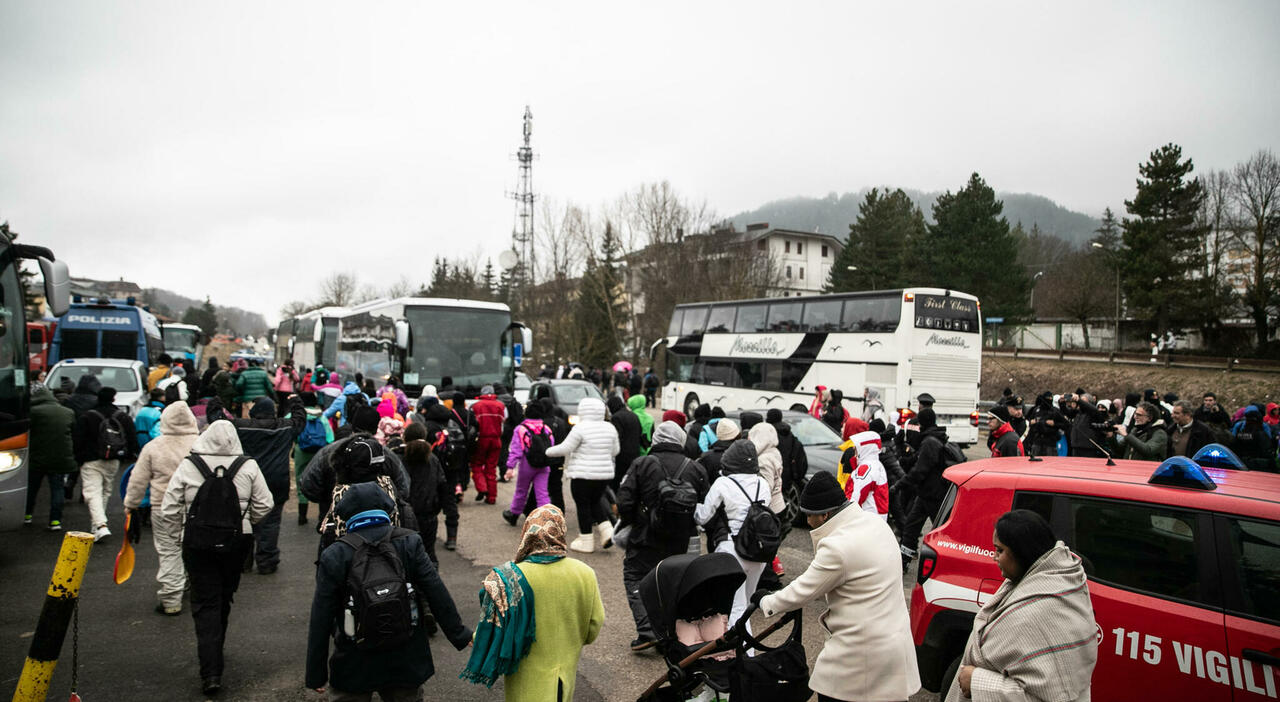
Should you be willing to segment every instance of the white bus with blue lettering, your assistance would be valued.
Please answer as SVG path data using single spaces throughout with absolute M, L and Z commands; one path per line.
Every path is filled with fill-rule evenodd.
M 690 413 L 700 404 L 709 403 L 726 409 L 809 408 L 818 385 L 842 391 L 848 411 L 856 417 L 862 413 L 865 389 L 877 390 L 890 417 L 901 408 L 917 409 L 916 398 L 924 392 L 934 396 L 938 422 L 958 444 L 972 444 L 978 440 L 973 415 L 977 405 L 981 370 L 982 335 L 980 305 L 974 295 L 935 288 L 909 288 L 895 290 L 684 304 L 675 307 L 667 336 L 653 345 L 652 354 L 665 346 L 666 383 L 663 392 L 664 406 Z

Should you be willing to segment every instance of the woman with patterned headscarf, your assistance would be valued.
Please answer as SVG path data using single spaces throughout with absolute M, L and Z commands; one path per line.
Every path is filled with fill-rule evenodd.
M 483 613 L 475 634 L 473 651 L 461 678 L 491 687 L 500 676 L 505 677 L 504 687 L 506 700 L 572 700 L 581 648 L 594 641 L 604 621 L 604 612 L 594 571 L 582 562 L 567 557 L 566 530 L 563 512 L 553 505 L 543 505 L 527 517 L 515 559 L 493 569 L 484 580 L 479 594 Z

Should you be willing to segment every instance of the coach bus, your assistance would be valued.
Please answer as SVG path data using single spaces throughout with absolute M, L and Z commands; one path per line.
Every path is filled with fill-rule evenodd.
M 179 323 L 164 323 L 161 328 L 164 347 L 165 352 L 172 358 L 177 361 L 184 359 L 191 361 L 193 366 L 199 370 L 201 366 L 205 336 L 202 329 L 195 325 Z
M 727 409 L 808 408 L 819 385 L 843 391 L 849 412 L 860 414 L 866 388 L 878 390 L 887 412 L 918 407 L 915 398 L 926 391 L 935 398 L 934 410 L 953 441 L 966 445 L 977 441 L 977 429 L 971 420 L 979 398 L 982 334 L 979 301 L 970 294 L 935 287 L 677 305 L 666 337 L 653 344 L 653 354 L 665 346 L 666 382 L 663 392 L 664 407 L 682 408 L 689 416 L 699 404 L 710 403 Z
M 513 387 L 515 374 L 523 358 L 531 349 L 531 332 L 522 323 L 512 321 L 509 307 L 503 303 L 445 298 L 407 298 L 374 301 L 357 309 L 372 320 L 379 317 L 392 322 L 391 371 L 400 375 L 407 393 L 415 397 L 425 385 L 433 385 L 440 389 L 450 385 L 471 397 L 475 397 L 483 386 L 498 383 Z M 386 337 L 383 329 L 371 329 L 370 333 L 360 335 L 361 343 L 368 344 Z M 344 344 L 352 334 L 348 329 L 348 319 L 343 319 Z
M 23 524 L 27 486 L 28 456 L 27 452 L 30 423 L 30 384 L 26 311 L 25 291 L 19 277 L 20 260 L 37 260 L 43 274 L 45 300 L 51 315 L 60 316 L 68 311 L 70 283 L 67 266 L 64 262 L 55 260 L 53 253 L 43 247 L 15 244 L 6 234 L 0 234 L 0 529 L 17 529 Z
M 128 300 L 121 302 L 101 298 L 91 302 L 73 302 L 66 313 L 59 318 L 54 334 L 49 359 L 50 365 L 69 358 L 112 358 L 137 360 L 149 366 L 155 365 L 165 348 L 159 323 L 155 316 Z
M 325 307 L 282 321 L 277 328 L 273 354 L 276 365 L 282 364 L 289 358 L 293 358 L 296 367 L 313 368 L 320 364 L 331 371 L 338 366 L 340 325 L 343 318 L 352 312 L 346 307 Z

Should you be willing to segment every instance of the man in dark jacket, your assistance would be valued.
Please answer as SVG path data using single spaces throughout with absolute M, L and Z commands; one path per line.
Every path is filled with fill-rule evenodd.
M 233 418 L 224 409 L 217 398 L 210 400 L 206 410 L 207 421 L 229 420 L 235 427 L 244 453 L 255 459 L 274 500 L 274 505 L 268 515 L 253 525 L 254 547 L 253 557 L 259 574 L 267 575 L 277 572 L 280 556 L 278 544 L 282 510 L 290 495 L 290 458 L 294 444 L 306 424 L 307 416 L 301 399 L 297 394 L 289 396 L 289 417 L 278 418 L 275 402 L 267 395 L 256 397 L 247 419 Z
M 1276 472 L 1276 447 L 1275 440 L 1263 421 L 1262 410 L 1256 405 L 1249 405 L 1245 411 L 1244 418 L 1233 426 L 1231 442 L 1228 446 L 1246 466 L 1250 470 L 1258 470 L 1272 472 Z
M 427 431 L 427 442 L 433 446 L 433 454 L 441 463 L 453 494 L 455 503 L 461 501 L 462 487 L 468 473 L 465 428 L 451 410 L 443 404 L 437 403 L 428 405 L 418 414 L 423 417 L 422 422 Z M 450 425 L 452 421 L 453 438 L 450 439 Z M 449 546 L 448 539 L 445 546 Z
M 111 535 L 107 527 L 106 506 L 120 466 L 129 462 L 137 455 L 139 450 L 135 427 L 129 415 L 115 406 L 116 389 L 100 385 L 97 396 L 97 404 L 79 417 L 73 437 L 75 459 L 80 465 L 83 496 L 89 511 L 92 531 L 96 541 Z M 111 422 L 110 431 L 124 434 L 119 438 L 123 443 L 122 455 L 106 456 L 107 447 L 103 445 L 103 438 L 108 432 L 101 426 L 105 422 Z
M 1104 444 L 1104 435 L 1093 425 L 1105 423 L 1108 419 L 1107 412 L 1098 408 L 1094 396 L 1087 393 L 1078 397 L 1075 417 L 1073 418 L 1068 437 L 1071 456 L 1103 458 L 1105 453 L 1098 447 Z
M 351 439 L 358 436 L 371 437 L 376 430 L 379 418 L 376 410 L 367 406 L 358 408 L 350 423 L 354 432 L 348 439 L 333 442 L 320 449 L 308 465 L 298 483 L 298 489 L 312 502 L 317 504 L 320 517 L 318 526 L 322 525 L 331 508 L 334 488 L 337 484 L 336 471 L 336 458 L 340 449 Z M 397 495 L 406 505 L 410 491 L 410 481 L 399 457 L 394 452 L 386 452 L 383 471 L 392 479 Z M 402 526 L 417 529 L 416 519 L 402 511 Z
M 711 406 L 706 404 L 701 404 L 693 411 L 693 418 L 686 424 L 685 429 L 687 436 L 685 450 L 687 456 L 696 459 L 703 453 L 698 443 L 698 439 L 703 429 L 711 418 Z
M 640 456 L 642 437 L 642 427 L 635 413 L 629 410 L 625 401 L 617 395 L 611 395 L 607 402 L 611 422 L 617 431 L 619 439 L 619 451 L 615 458 L 615 475 L 612 485 L 615 492 L 619 489 L 620 483 L 633 461 Z
M 1058 442 L 1064 429 L 1068 427 L 1068 421 L 1059 409 L 1053 405 L 1052 393 L 1046 391 L 1036 398 L 1035 404 L 1028 414 L 1029 425 L 1026 446 L 1029 454 L 1036 456 L 1057 456 Z
M 1209 426 L 1198 420 L 1194 419 L 1194 409 L 1191 403 L 1187 401 L 1177 401 L 1171 414 L 1173 423 L 1168 429 L 1168 456 L 1179 456 L 1192 457 L 1207 444 L 1216 442 L 1213 433 Z
M 904 573 L 916 555 L 920 535 L 924 522 L 935 515 L 947 490 L 947 482 L 943 477 L 943 472 L 948 466 L 963 460 L 963 456 L 956 457 L 957 451 L 948 445 L 949 439 L 944 429 L 936 425 L 936 413 L 931 408 L 921 410 L 917 416 L 919 428 L 918 437 L 914 463 L 901 482 L 903 488 L 914 496 L 902 521 L 902 529 L 899 535 L 900 549 L 903 555 Z
M 369 699 L 374 691 L 384 700 L 423 700 L 422 684 L 434 674 L 427 629 L 422 623 L 414 626 L 409 641 L 390 650 L 364 651 L 357 648 L 352 632 L 346 629 L 347 583 L 356 549 L 349 543 L 376 542 L 388 538 L 402 565 L 405 577 L 421 600 L 426 602 L 437 623 L 451 644 L 460 651 L 471 642 L 472 633 L 462 622 L 452 598 L 427 554 L 421 537 L 414 531 L 392 527 L 388 514 L 395 508 L 387 495 L 372 482 L 355 485 L 348 489 L 337 507 L 339 515 L 348 521 L 349 538 L 333 543 L 320 555 L 309 626 L 305 678 L 306 687 L 320 691 L 328 684 L 334 688 L 330 699 Z M 331 637 L 335 647 L 332 657 L 328 656 Z M 426 613 L 419 611 L 419 623 Z
M 59 404 L 50 390 L 42 384 L 34 384 L 30 412 L 30 426 L 29 459 L 25 519 L 25 523 L 30 524 L 41 483 L 47 481 L 50 489 L 50 509 L 48 527 L 49 531 L 60 531 L 64 498 L 64 476 L 76 470 L 72 437 L 75 424 L 75 413 L 70 409 Z
M 782 481 L 784 494 L 795 488 L 797 501 L 808 471 L 807 455 L 804 450 L 803 444 L 794 436 L 790 425 L 783 420 L 782 410 L 774 408 L 767 411 L 765 421 L 774 427 L 778 436 L 778 444 L 777 448 L 782 457 L 783 467 Z
M 87 412 L 95 407 L 98 403 L 98 394 L 102 387 L 100 381 L 91 373 L 80 377 L 73 392 L 66 402 L 66 406 L 74 410 L 77 421 Z
M 1011 423 L 1009 410 L 1007 406 L 997 405 L 989 413 L 989 426 L 990 438 L 989 443 L 992 457 L 1013 457 L 1025 455 L 1022 443 Z
M 1217 402 L 1216 394 L 1212 392 L 1204 392 L 1201 406 L 1195 410 L 1194 418 L 1209 427 L 1213 433 L 1217 442 L 1222 443 L 1230 442 L 1230 429 L 1232 424 L 1230 415 L 1225 408 Z
M 656 428 L 650 453 L 632 463 L 621 483 L 618 493 L 619 527 L 632 526 L 623 562 L 623 579 L 637 631 L 637 638 L 631 642 L 631 650 L 640 651 L 652 647 L 657 641 L 639 593 L 639 583 L 663 558 L 688 552 L 691 538 L 698 533 L 690 511 L 686 529 L 673 531 L 667 524 L 661 532 L 655 530 L 652 520 L 661 503 L 659 491 L 662 483 L 677 480 L 684 482 L 697 493 L 697 502 L 701 502 L 711 487 L 704 468 L 684 455 L 685 433 L 675 422 L 665 421 Z

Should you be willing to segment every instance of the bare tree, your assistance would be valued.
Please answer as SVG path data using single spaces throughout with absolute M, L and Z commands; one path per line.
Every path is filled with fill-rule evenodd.
M 1037 298 L 1044 300 L 1043 305 L 1049 315 L 1069 318 L 1081 324 L 1085 349 L 1092 348 L 1089 333 L 1089 320 L 1105 318 L 1112 314 L 1114 289 L 1110 264 L 1106 260 L 1107 252 L 1088 249 L 1070 252 L 1061 259 L 1061 265 L 1050 268 L 1038 288 L 1044 292 Z
M 1244 299 L 1254 320 L 1259 352 L 1263 351 L 1270 336 L 1269 314 L 1276 300 L 1276 275 L 1280 267 L 1280 202 L 1280 164 L 1270 150 L 1260 150 L 1246 162 L 1237 165 L 1233 172 L 1233 198 L 1240 212 L 1241 222 L 1232 240 L 1246 252 L 1251 266 Z
M 315 308 L 314 306 L 304 301 L 298 300 L 294 300 L 284 305 L 280 310 L 282 319 L 289 319 L 301 315 Z
M 411 296 L 420 287 L 411 283 L 406 276 L 402 275 L 385 290 L 385 295 L 390 298 L 395 298 Z
M 334 272 L 321 281 L 320 288 L 320 305 L 345 307 L 354 303 L 359 295 L 358 277 L 352 272 Z

